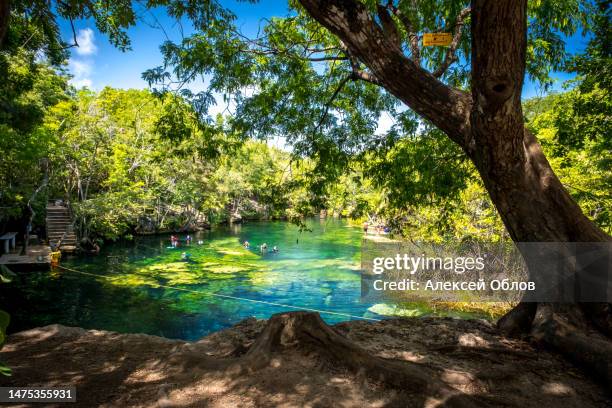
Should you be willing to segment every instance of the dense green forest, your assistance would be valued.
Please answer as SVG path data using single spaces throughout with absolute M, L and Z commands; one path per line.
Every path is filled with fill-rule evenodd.
M 36 117 L 25 122 L 12 120 L 8 111 L 4 112 L 2 128 L 2 223 L 19 222 L 33 193 L 42 186 L 42 192 L 35 197 L 36 222 L 42 224 L 46 200 L 60 198 L 71 202 L 80 236 L 111 239 L 138 234 L 202 228 L 217 223 L 250 219 L 297 219 L 326 210 L 328 214 L 360 220 L 372 217 L 390 224 L 396 233 L 415 239 L 441 239 L 473 237 L 496 240 L 504 237 L 504 228 L 472 165 L 460 158 L 455 146 L 436 130 L 429 130 L 386 149 L 369 151 L 352 159 L 349 172 L 342 175 L 341 182 L 325 185 L 324 190 L 316 190 L 317 177 L 312 161 L 266 143 L 224 131 L 223 116 L 204 126 L 197 122 L 194 111 L 179 97 L 168 95 L 160 97 L 147 90 L 122 90 L 106 88 L 99 92 L 72 89 L 67 83 L 67 76 L 44 64 L 34 63 L 28 70 L 15 62 L 9 65 L 9 74 L 14 82 L 32 76 L 29 89 L 20 95 L 19 106 Z M 541 142 L 559 177 L 588 215 L 608 232 L 611 228 L 612 175 L 609 170 L 609 122 L 604 118 L 608 103 L 603 90 L 597 85 L 586 93 L 578 88 L 526 101 L 524 107 L 527 123 Z M 168 115 L 181 116 L 181 126 L 166 121 Z
M 211 93 L 195 95 L 188 91 L 173 92 L 159 85 L 165 74 L 156 68 L 142 74 L 152 85 L 152 90 L 123 90 L 106 88 L 98 92 L 70 87 L 65 63 L 69 48 L 57 46 L 52 21 L 31 20 L 37 24 L 17 24 L 23 17 L 15 15 L 0 52 L 0 71 L 5 79 L 0 86 L 0 188 L 1 224 L 24 229 L 32 207 L 35 225 L 42 225 L 46 200 L 58 198 L 70 201 L 81 237 L 113 239 L 133 234 L 192 229 L 243 219 L 300 218 L 322 212 L 359 220 L 371 218 L 388 224 L 395 233 L 414 239 L 464 238 L 499 239 L 505 236 L 503 226 L 475 168 L 455 143 L 426 121 L 419 121 L 411 111 L 397 112 L 393 101 L 369 85 L 347 84 L 336 92 L 338 109 L 346 109 L 345 124 L 336 124 L 326 112 L 316 126 L 340 126 L 337 136 L 332 130 L 328 139 L 312 139 L 310 145 L 299 137 L 308 112 L 268 110 L 270 93 L 291 89 L 306 98 L 315 97 L 307 87 L 316 71 L 304 71 L 302 78 L 286 76 L 305 67 L 293 66 L 292 56 L 233 62 L 226 69 L 212 61 L 217 76 L 210 85 L 219 89 L 237 86 L 230 81 L 246 81 L 237 69 L 247 63 L 277 72 L 279 88 L 262 88 L 262 93 L 241 105 L 235 115 L 210 117 L 200 109 L 211 104 Z M 589 218 L 606 231 L 611 231 L 610 119 L 609 76 L 605 15 L 596 14 L 591 23 L 595 34 L 586 51 L 575 57 L 542 53 L 541 46 L 554 50 L 559 45 L 553 37 L 530 44 L 529 74 L 546 85 L 551 81 L 541 65 L 544 61 L 579 75 L 566 85 L 566 91 L 524 101 L 525 125 L 537 136 L 555 172 Z M 364 139 L 372 130 L 373 115 L 387 109 L 395 113 L 397 122 L 388 133 Z M 131 24 L 126 20 L 113 28 L 103 16 L 96 16 L 114 44 L 123 49 L 130 43 L 120 27 Z M 281 47 L 282 39 L 298 26 L 283 26 L 280 19 L 269 26 L 266 39 L 269 47 Z M 173 64 L 191 64 L 176 57 L 178 44 L 162 44 L 162 54 Z M 210 43 L 220 59 L 234 47 L 221 38 Z M 290 147 L 280 149 L 268 144 L 267 137 L 280 134 Z M 363 112 L 352 111 L 345 101 L 358 96 Z M 570 33 L 577 22 L 554 22 Z M 330 57 L 328 69 L 333 71 L 336 61 Z M 353 142 L 341 135 L 350 131 Z

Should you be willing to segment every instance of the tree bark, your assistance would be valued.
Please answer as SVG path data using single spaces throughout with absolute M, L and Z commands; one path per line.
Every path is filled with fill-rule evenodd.
M 309 14 L 343 41 L 350 53 L 366 65 L 382 86 L 421 116 L 443 131 L 462 148 L 474 164 L 513 241 L 518 242 L 604 242 L 612 239 L 585 216 L 556 176 L 535 137 L 524 126 L 521 98 L 526 58 L 527 0 L 473 0 L 471 7 L 472 69 L 471 94 L 447 86 L 405 56 L 400 48 L 389 39 L 364 4 L 349 0 L 299 0 Z M 509 334 L 530 333 L 532 338 L 565 353 L 570 359 L 586 366 L 605 383 L 610 384 L 612 353 L 608 337 L 612 331 L 609 303 L 581 304 L 521 304 L 499 322 L 499 327 Z M 530 272 L 537 270 L 528 260 Z M 604 336 L 591 331 L 595 326 Z
M 491 197 L 497 208 L 512 239 L 516 242 L 596 242 L 610 240 L 608 236 L 586 217 L 555 175 L 535 138 L 524 126 L 521 102 L 521 92 L 525 70 L 526 28 L 526 1 L 500 1 L 490 2 L 479 0 L 474 2 L 472 16 L 472 78 L 471 137 L 465 149 L 476 166 Z

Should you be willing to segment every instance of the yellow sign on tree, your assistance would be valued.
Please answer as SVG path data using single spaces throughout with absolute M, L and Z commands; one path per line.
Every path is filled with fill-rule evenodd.
M 423 46 L 449 46 L 452 41 L 452 33 L 423 33 Z

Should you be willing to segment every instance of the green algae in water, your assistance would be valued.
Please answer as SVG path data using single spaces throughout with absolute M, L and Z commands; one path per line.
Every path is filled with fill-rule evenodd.
M 360 301 L 360 286 L 359 267 L 361 231 L 337 220 L 310 220 L 306 223 L 313 232 L 300 232 L 296 226 L 285 222 L 258 222 L 194 234 L 191 246 L 182 241 L 178 249 L 169 248 L 169 235 L 140 237 L 131 242 L 123 242 L 105 246 L 99 256 L 64 260 L 63 266 L 101 276 L 96 277 L 65 271 L 35 273 L 36 279 L 21 279 L 11 296 L 0 300 L 1 304 L 13 305 L 17 323 L 11 331 L 19 330 L 43 324 L 58 323 L 125 332 L 141 332 L 177 338 L 194 339 L 236 323 L 247 317 L 267 318 L 272 314 L 294 309 L 277 305 L 288 305 L 365 317 L 376 317 Z M 260 253 L 258 249 L 263 242 L 280 248 L 280 253 Z M 349 316 L 321 315 L 330 323 L 346 320 Z M 248 250 L 241 245 L 245 239 L 252 243 Z M 188 263 L 182 259 L 182 252 L 190 254 Z M 219 297 L 213 294 L 241 299 Z M 204 245 L 196 245 L 200 239 Z
M 418 317 L 426 315 L 431 311 L 426 308 L 416 306 L 412 308 L 403 307 L 399 305 L 391 304 L 376 304 L 367 309 L 372 312 L 383 316 L 392 317 Z
M 389 310 L 361 302 L 359 269 L 362 231 L 340 220 L 317 220 L 306 220 L 310 232 L 300 232 L 296 226 L 286 222 L 255 222 L 193 234 L 191 246 L 182 241 L 178 249 L 170 248 L 169 235 L 140 237 L 131 242 L 121 242 L 105 246 L 99 256 L 63 260 L 62 266 L 101 276 L 95 277 L 66 271 L 40 272 L 20 275 L 14 283 L 0 294 L 0 307 L 12 313 L 11 332 L 53 323 L 124 332 L 140 332 L 174 338 L 193 340 L 215 331 L 228 327 L 247 317 L 268 318 L 273 314 L 294 309 L 282 305 L 346 314 L 320 314 L 330 324 L 356 317 L 381 318 L 388 316 Z M 269 247 L 278 246 L 281 252 L 259 252 L 259 245 L 264 243 Z M 252 244 L 249 250 L 241 245 L 246 239 Z M 182 259 L 182 252 L 189 253 L 189 262 Z

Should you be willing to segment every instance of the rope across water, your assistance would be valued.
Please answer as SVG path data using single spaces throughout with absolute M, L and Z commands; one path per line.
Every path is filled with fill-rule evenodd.
M 337 312 L 316 309 L 290 305 L 273 302 L 252 299 L 210 292 L 196 290 L 160 284 L 155 284 L 156 287 L 198 294 L 215 297 L 235 300 L 256 303 L 297 310 L 316 312 L 323 314 L 342 316 L 357 319 L 372 321 L 380 321 L 380 319 L 366 317 Z M 109 279 L 112 277 L 93 273 L 81 271 L 63 266 L 59 265 L 56 268 L 88 276 L 105 279 Z

